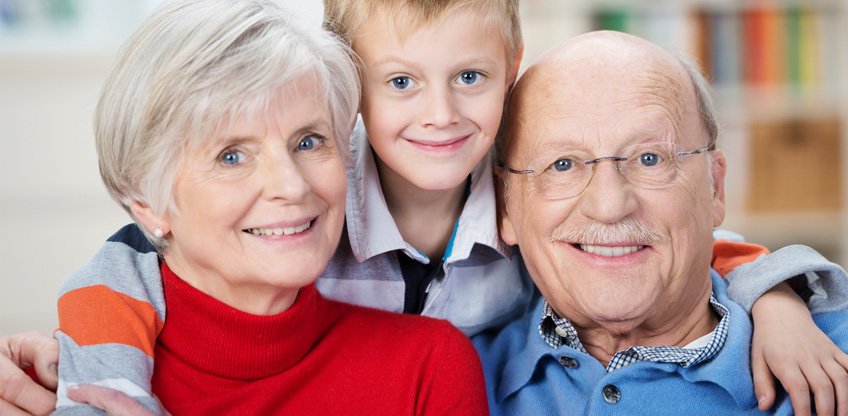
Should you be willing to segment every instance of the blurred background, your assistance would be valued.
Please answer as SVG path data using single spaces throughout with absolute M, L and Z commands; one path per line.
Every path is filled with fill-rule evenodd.
M 848 0 L 748 0 L 617 1 L 611 0 L 521 0 L 525 44 L 524 64 L 564 39 L 589 30 L 603 28 L 635 33 L 673 50 L 694 55 L 715 85 L 721 126 L 720 147 L 724 148 L 729 162 L 727 189 L 728 215 L 723 227 L 743 234 L 747 240 L 775 249 L 793 243 L 810 245 L 841 265 L 848 263 L 848 169 L 842 168 L 848 154 L 848 85 Z M 62 278 L 86 262 L 114 230 L 131 220 L 108 196 L 100 181 L 90 123 L 97 96 L 119 46 L 160 0 L 0 0 L 0 144 L 9 157 L 0 167 L 0 335 L 28 329 L 50 332 L 55 328 L 55 296 Z M 277 0 L 305 20 L 320 25 L 321 0 Z

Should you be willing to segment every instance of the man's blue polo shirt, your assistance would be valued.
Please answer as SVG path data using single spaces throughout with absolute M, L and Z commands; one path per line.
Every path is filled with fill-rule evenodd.
M 750 350 L 752 327 L 748 316 L 742 308 L 727 297 L 727 284 L 713 271 L 713 296 L 730 312 L 728 336 L 723 348 L 711 359 L 687 368 L 668 363 L 641 362 L 607 373 L 603 365 L 590 355 L 565 346 L 555 349 L 546 343 L 539 333 L 538 325 L 542 314 L 543 299 L 523 318 L 512 323 L 497 334 L 485 333 L 473 338 L 483 363 L 492 415 L 534 415 L 718 415 L 759 414 L 750 369 Z M 815 322 L 844 352 L 848 346 L 848 311 L 814 314 Z M 792 408 L 787 395 L 781 392 L 771 414 L 792 415 Z

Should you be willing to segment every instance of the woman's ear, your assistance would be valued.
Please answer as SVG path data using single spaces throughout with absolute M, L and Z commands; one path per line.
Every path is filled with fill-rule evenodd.
M 129 206 L 133 216 L 140 225 L 149 233 L 161 238 L 162 237 L 170 232 L 170 226 L 166 218 L 155 213 L 151 207 L 147 203 L 133 199 Z

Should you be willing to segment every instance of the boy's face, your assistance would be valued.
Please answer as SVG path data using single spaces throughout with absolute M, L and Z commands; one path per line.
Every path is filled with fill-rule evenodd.
M 504 41 L 496 30 L 486 31 L 477 11 L 464 9 L 430 25 L 398 32 L 394 27 L 397 20 L 377 12 L 366 20 L 353 38 L 353 48 L 364 63 L 365 71 L 361 112 L 371 144 L 377 155 L 383 181 L 406 183 L 420 190 L 437 191 L 453 189 L 463 184 L 470 173 L 491 147 L 501 119 L 505 96 L 512 81 L 508 76 L 509 68 Z

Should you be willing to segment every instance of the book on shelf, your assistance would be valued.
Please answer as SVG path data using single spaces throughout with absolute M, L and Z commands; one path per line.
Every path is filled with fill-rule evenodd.
M 839 27 L 836 12 L 830 7 L 813 7 L 805 5 L 786 6 L 765 4 L 738 8 L 712 7 L 707 3 L 697 3 L 689 7 L 670 9 L 655 7 L 602 7 L 594 11 L 592 20 L 594 28 L 629 32 L 643 37 L 670 49 L 687 51 L 698 60 L 704 72 L 716 85 L 735 87 L 762 87 L 791 86 L 801 88 L 816 88 L 838 79 L 837 48 L 845 46 L 839 44 Z

